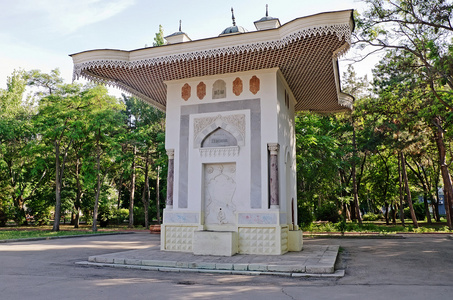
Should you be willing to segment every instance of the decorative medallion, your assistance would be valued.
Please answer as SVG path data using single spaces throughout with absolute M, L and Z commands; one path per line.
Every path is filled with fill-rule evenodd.
M 260 89 L 260 81 L 258 77 L 257 76 L 253 76 L 250 80 L 250 91 L 254 94 L 256 94 Z
M 206 95 L 206 84 L 205 84 L 202 82 L 200 82 L 197 86 L 197 95 L 200 100 L 202 100 Z
M 186 102 L 191 96 L 191 86 L 187 83 L 186 82 L 182 88 L 181 92 L 181 96 Z
M 242 80 L 238 77 L 233 81 L 233 93 L 237 96 L 238 96 L 242 93 L 243 89 L 243 84 Z

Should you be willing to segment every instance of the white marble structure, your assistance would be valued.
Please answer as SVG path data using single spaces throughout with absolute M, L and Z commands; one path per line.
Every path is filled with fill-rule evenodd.
M 277 255 L 302 249 L 302 233 L 298 226 L 296 182 L 295 113 L 300 110 L 310 110 L 329 113 L 352 108 L 352 98 L 340 91 L 337 58 L 348 49 L 353 28 L 352 11 L 341 11 L 300 18 L 280 26 L 279 20 L 267 16 L 254 23 L 258 31 L 250 32 L 235 25 L 224 30 L 219 37 L 192 42 L 182 30 L 168 37 L 168 45 L 131 51 L 107 50 L 94 50 L 72 55 L 74 62 L 74 75 L 115 85 L 166 111 L 166 147 L 169 158 L 167 199 L 161 231 L 161 249 L 167 251 L 181 251 L 204 255 L 265 254 Z

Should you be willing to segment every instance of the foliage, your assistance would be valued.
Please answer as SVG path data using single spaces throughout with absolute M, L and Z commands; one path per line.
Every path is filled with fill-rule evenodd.
M 334 203 L 324 203 L 323 205 L 317 208 L 316 213 L 316 219 L 320 221 L 328 221 L 333 223 L 337 223 L 340 218 L 340 215 L 338 211 L 339 211 L 337 207 Z
M 314 221 L 314 217 L 313 213 L 308 205 L 303 205 L 299 204 L 298 207 L 298 217 L 299 223 L 302 228 L 306 228 L 308 226 Z
M 165 44 L 164 33 L 163 34 L 163 29 L 162 25 L 159 25 L 159 29 L 158 33 L 155 34 L 154 42 L 153 43 L 153 47 L 161 46 Z
M 367 213 L 363 215 L 363 221 L 376 221 L 384 217 L 379 214 L 375 214 L 370 212 L 371 213 Z
M 415 213 L 417 220 L 424 220 L 426 215 L 425 214 L 425 210 L 423 204 L 424 203 L 415 203 L 413 204 Z M 410 211 L 408 207 L 404 208 L 404 217 L 409 219 L 410 217 L 411 219 Z

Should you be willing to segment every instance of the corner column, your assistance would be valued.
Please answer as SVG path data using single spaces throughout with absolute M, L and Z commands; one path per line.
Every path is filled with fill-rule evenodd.
M 167 184 L 167 190 L 166 205 L 166 209 L 172 209 L 173 207 L 173 196 L 174 176 L 174 149 L 167 149 L 168 163 Z
M 270 175 L 269 180 L 270 200 L 270 209 L 279 209 L 279 193 L 278 170 L 278 159 L 279 143 L 268 143 L 268 149 L 270 153 L 269 161 L 270 163 Z

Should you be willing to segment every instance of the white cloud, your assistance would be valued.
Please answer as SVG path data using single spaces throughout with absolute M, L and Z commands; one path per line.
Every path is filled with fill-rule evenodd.
M 41 25 L 48 27 L 48 31 L 63 34 L 73 33 L 80 28 L 88 25 L 103 21 L 115 16 L 134 4 L 136 0 L 79 0 L 75 1 L 71 0 L 41 0 L 37 1 L 23 0 L 16 3 L 11 7 L 16 15 L 22 16 L 27 15 L 31 18 L 41 17 Z

